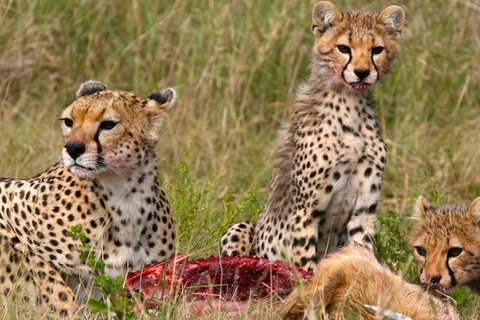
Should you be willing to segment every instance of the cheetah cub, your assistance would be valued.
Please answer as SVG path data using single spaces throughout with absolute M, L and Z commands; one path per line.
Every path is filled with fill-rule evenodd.
M 91 278 L 91 269 L 81 260 L 76 248 L 78 241 L 66 236 L 71 226 L 81 224 L 89 242 L 93 245 L 98 256 L 106 262 L 106 274 L 113 276 L 123 275 L 129 269 L 139 269 L 145 264 L 163 259 L 173 251 L 174 241 L 173 223 L 168 202 L 157 180 L 157 159 L 156 146 L 160 136 L 160 128 L 167 111 L 175 104 L 176 96 L 174 89 L 159 91 L 143 100 L 128 92 L 111 91 L 102 83 L 90 81 L 81 85 L 77 92 L 77 99 L 62 112 L 61 121 L 65 143 L 62 153 L 63 163 L 59 163 L 33 178 L 24 180 L 0 179 L 0 291 L 5 297 L 16 285 L 26 285 L 33 301 L 39 301 L 57 315 L 72 318 L 76 312 L 73 289 L 67 286 L 63 276 Z
M 275 260 L 286 256 L 303 268 L 314 269 L 317 261 L 325 254 L 347 243 L 357 243 L 373 249 L 375 234 L 375 213 L 379 197 L 386 159 L 386 147 L 380 135 L 371 92 L 372 87 L 390 71 L 393 62 L 399 51 L 399 41 L 405 15 L 400 7 L 390 6 L 379 14 L 354 11 L 341 11 L 332 3 L 323 0 L 313 8 L 312 29 L 315 39 L 309 79 L 299 87 L 289 121 L 280 136 L 274 169 L 265 206 L 258 219 L 256 226 L 250 223 L 236 223 L 222 236 L 220 250 L 222 255 L 241 255 L 251 253 Z
M 444 296 L 427 293 L 422 287 L 407 282 L 393 272 L 385 265 L 378 261 L 372 252 L 366 248 L 351 244 L 331 253 L 324 259 L 318 263 L 317 270 L 312 278 L 303 286 L 298 287 L 283 300 L 276 305 L 276 315 L 283 319 L 293 320 L 298 319 L 367 319 L 371 320 L 380 319 L 406 319 L 425 320 L 458 320 L 459 316 L 449 300 Z
M 480 197 L 476 198 L 469 207 L 454 205 L 448 205 L 437 208 L 431 204 L 424 198 L 420 196 L 417 201 L 416 210 L 417 222 L 411 236 L 410 243 L 419 271 L 421 283 L 433 289 L 446 293 L 451 293 L 458 285 L 466 285 L 480 295 Z

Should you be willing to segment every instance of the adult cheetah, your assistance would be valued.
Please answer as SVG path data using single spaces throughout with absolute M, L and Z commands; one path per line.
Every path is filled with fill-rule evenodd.
M 71 226 L 81 224 L 89 242 L 95 248 L 97 256 L 105 261 L 107 274 L 113 276 L 123 275 L 128 269 L 137 269 L 146 264 L 163 259 L 173 251 L 175 234 L 168 201 L 157 180 L 157 157 L 156 146 L 160 136 L 160 128 L 167 111 L 175 104 L 176 96 L 174 89 L 168 89 L 154 93 L 145 100 L 139 99 L 132 93 L 108 90 L 104 84 L 92 80 L 80 85 L 76 95 L 77 99 L 64 110 L 61 119 L 65 143 L 62 153 L 63 163 L 59 163 L 33 178 L 24 180 L 0 179 L 0 292 L 6 296 L 16 285 L 25 285 L 35 294 L 34 299 L 47 306 L 55 315 L 73 318 L 77 310 L 72 288 L 68 287 L 62 277 L 69 276 L 90 278 L 92 271 L 81 259 L 76 249 L 77 242 L 66 235 Z
M 370 90 L 376 83 L 388 73 L 399 50 L 399 40 L 405 17 L 404 11 L 400 7 L 390 6 L 379 14 L 356 11 L 341 11 L 332 3 L 323 0 L 314 7 L 312 30 L 316 38 L 308 81 L 299 87 L 291 116 L 281 135 L 273 173 L 265 206 L 258 219 L 256 226 L 244 222 L 235 224 L 222 236 L 220 250 L 222 255 L 256 254 L 269 259 L 290 258 L 299 266 L 313 270 L 317 261 L 325 254 L 347 243 L 357 243 L 373 249 L 375 233 L 375 213 L 379 197 L 386 159 L 386 147 L 380 135 L 375 112 L 375 107 Z

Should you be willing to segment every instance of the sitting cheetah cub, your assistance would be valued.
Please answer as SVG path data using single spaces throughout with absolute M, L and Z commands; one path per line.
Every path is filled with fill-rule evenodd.
M 62 153 L 63 161 L 33 178 L 24 180 L 0 179 L 0 287 L 2 295 L 6 295 L 17 285 L 26 285 L 34 295 L 33 300 L 42 302 L 56 315 L 73 318 L 76 311 L 73 291 L 66 284 L 62 276 L 91 277 L 91 269 L 81 260 L 76 248 L 78 241 L 66 236 L 71 226 L 82 225 L 89 243 L 93 245 L 98 256 L 106 262 L 106 274 L 113 276 L 123 275 L 129 269 L 139 269 L 145 264 L 163 259 L 173 251 L 174 241 L 174 229 L 168 201 L 157 180 L 157 160 L 156 145 L 159 140 L 161 124 L 167 112 L 175 103 L 175 92 L 172 88 L 156 92 L 144 100 L 138 98 L 132 93 L 108 90 L 104 84 L 92 80 L 81 85 L 77 92 L 77 99 L 65 109 L 61 117 L 62 127 L 65 144 Z
M 250 223 L 236 223 L 222 237 L 220 250 L 222 255 L 256 254 L 272 260 L 284 258 L 284 253 L 298 265 L 311 270 L 322 256 L 345 244 L 356 243 L 374 249 L 376 212 L 386 160 L 386 147 L 380 135 L 371 92 L 372 87 L 389 72 L 399 49 L 398 43 L 404 22 L 405 13 L 400 7 L 390 6 L 379 14 L 354 11 L 341 11 L 332 3 L 323 0 L 314 7 L 312 28 L 315 38 L 310 74 L 307 82 L 299 87 L 289 121 L 281 135 L 273 173 L 265 206 L 255 227 Z
M 421 283 L 433 289 L 446 293 L 451 293 L 458 285 L 466 285 L 480 295 L 480 197 L 475 199 L 469 207 L 454 205 L 449 205 L 437 208 L 431 204 L 424 198 L 420 196 L 417 201 L 416 214 L 418 221 L 412 232 L 410 243 L 419 271 Z

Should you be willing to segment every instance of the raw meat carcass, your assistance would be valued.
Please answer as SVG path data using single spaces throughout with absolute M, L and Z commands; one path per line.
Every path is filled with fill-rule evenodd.
M 153 308 L 166 298 L 173 295 L 177 297 L 186 294 L 194 301 L 217 298 L 227 301 L 245 301 L 251 299 L 264 298 L 273 295 L 283 296 L 292 290 L 292 283 L 301 279 L 308 280 L 314 274 L 297 267 L 293 268 L 286 262 L 278 261 L 272 262 L 268 260 L 254 256 L 228 257 L 218 257 L 212 256 L 206 259 L 191 260 L 184 254 L 176 254 L 166 261 L 147 265 L 141 270 L 128 274 L 125 284 L 125 288 L 136 291 L 140 290 L 143 299 L 149 308 Z

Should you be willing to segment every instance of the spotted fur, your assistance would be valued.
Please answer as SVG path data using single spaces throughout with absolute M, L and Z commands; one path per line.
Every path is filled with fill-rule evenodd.
M 416 208 L 417 222 L 411 234 L 410 245 L 419 270 L 420 282 L 433 290 L 449 293 L 460 285 L 466 285 L 480 295 L 480 197 L 475 199 L 470 206 L 448 205 L 437 208 L 422 197 L 418 197 Z
M 72 318 L 76 311 L 73 291 L 61 277 L 88 278 L 92 275 L 90 268 L 82 262 L 76 248 L 78 241 L 66 236 L 72 225 L 82 225 L 89 244 L 93 245 L 99 257 L 105 261 L 107 274 L 111 276 L 123 275 L 128 269 L 138 269 L 145 264 L 164 259 L 173 249 L 175 235 L 168 201 L 157 180 L 157 160 L 156 145 L 159 139 L 161 124 L 166 113 L 175 103 L 175 91 L 171 89 L 161 90 L 144 101 L 131 93 L 107 90 L 106 86 L 98 82 L 90 81 L 83 84 L 77 91 L 77 99 L 62 112 L 61 121 L 65 143 L 62 153 L 63 161 L 33 178 L 22 180 L 0 178 L 0 287 L 2 295 L 6 295 L 17 285 L 27 284 L 35 300 L 47 306 L 54 314 Z
M 221 238 L 221 251 L 223 255 L 253 253 L 272 260 L 287 257 L 303 268 L 314 269 L 317 261 L 324 255 L 347 243 L 357 243 L 373 249 L 375 234 L 375 212 L 379 199 L 386 158 L 386 147 L 380 135 L 374 105 L 370 89 L 389 72 L 399 49 L 398 43 L 404 19 L 404 11 L 398 7 L 392 5 L 379 14 L 356 11 L 340 11 L 331 2 L 321 1 L 314 7 L 312 29 L 315 36 L 315 42 L 309 79 L 298 90 L 295 103 L 288 122 L 281 134 L 272 178 L 265 206 L 258 219 L 256 226 L 250 223 L 234 224 Z

